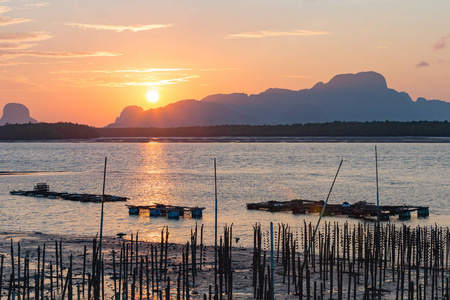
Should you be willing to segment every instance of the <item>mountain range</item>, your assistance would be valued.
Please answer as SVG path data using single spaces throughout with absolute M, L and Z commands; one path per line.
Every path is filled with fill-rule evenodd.
M 160 108 L 145 110 L 137 106 L 127 106 L 116 120 L 106 127 L 157 127 L 161 128 L 172 127 L 228 125 L 269 125 L 305 123 L 316 123 L 338 121 L 417 121 L 421 120 L 438 121 L 450 120 L 450 103 L 438 100 L 428 100 L 420 97 L 414 102 L 407 93 L 388 88 L 385 78 L 381 74 L 374 72 L 363 72 L 355 74 L 346 74 L 336 75 L 327 83 L 319 82 L 310 89 L 295 90 L 271 88 L 259 94 L 248 95 L 243 93 L 223 94 L 210 95 L 201 100 L 182 100 Z

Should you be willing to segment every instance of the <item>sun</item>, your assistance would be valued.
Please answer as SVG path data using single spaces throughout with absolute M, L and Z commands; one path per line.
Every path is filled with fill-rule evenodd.
M 151 103 L 156 103 L 159 99 L 159 94 L 158 92 L 154 90 L 151 90 L 146 93 L 146 95 L 147 101 Z

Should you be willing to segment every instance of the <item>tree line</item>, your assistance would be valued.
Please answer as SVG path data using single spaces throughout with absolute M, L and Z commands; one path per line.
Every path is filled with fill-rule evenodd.
M 278 136 L 295 137 L 328 136 L 337 137 L 342 136 L 379 137 L 384 136 L 388 137 L 401 136 L 425 136 L 450 137 L 450 123 L 446 121 L 442 122 L 434 121 L 417 121 L 407 122 L 385 121 L 361 122 L 344 122 L 337 121 L 326 123 L 316 123 L 285 125 L 234 125 L 204 126 L 169 128 L 98 128 L 101 137 L 218 137 L 222 136 L 237 137 L 253 136 L 254 137 L 274 137 Z
M 70 139 L 81 139 L 117 137 L 312 137 L 316 136 L 333 137 L 385 137 L 408 136 L 421 136 L 450 137 L 450 122 L 426 121 L 398 122 L 394 121 L 348 122 L 335 121 L 327 123 L 316 123 L 285 125 L 236 125 L 202 126 L 171 128 L 97 128 L 86 125 L 60 122 L 61 123 L 13 124 L 0 125 L 0 140 L 47 140 Z
M 73 139 L 99 138 L 99 133 L 96 128 L 85 125 L 81 125 L 77 124 L 60 122 L 61 123 L 38 123 L 34 124 L 30 123 L 24 124 L 7 124 L 0 127 L 0 140 L 50 140 Z

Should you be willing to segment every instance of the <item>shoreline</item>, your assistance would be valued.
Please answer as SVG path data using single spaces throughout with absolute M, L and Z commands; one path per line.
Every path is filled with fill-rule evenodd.
M 235 137 L 223 136 L 221 137 L 105 137 L 82 139 L 72 139 L 30 140 L 0 140 L 0 143 L 150 143 L 154 142 L 159 143 L 419 143 L 442 144 L 450 143 L 450 137 L 426 136 L 384 136 L 380 137 L 376 136 L 312 136 L 290 137 L 281 136 L 267 137 L 248 136 L 244 137 Z

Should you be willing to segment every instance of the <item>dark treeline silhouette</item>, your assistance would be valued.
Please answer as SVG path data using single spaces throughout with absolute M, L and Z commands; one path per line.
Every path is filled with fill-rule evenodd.
M 335 137 L 344 136 L 376 137 L 387 136 L 423 136 L 450 137 L 450 122 L 426 121 L 400 122 L 391 121 L 357 122 L 335 122 L 326 123 L 316 123 L 285 125 L 264 125 L 260 126 L 242 125 L 223 125 L 219 126 L 166 128 L 98 128 L 101 137 L 217 137 L 221 136 L 240 137 L 250 136 L 255 137 L 265 137 L 288 136 L 296 137 L 303 136 L 307 137 L 314 136 L 331 136 Z
M 99 133 L 96 128 L 85 125 L 82 125 L 70 123 L 40 123 L 34 124 L 30 123 L 26 124 L 7 124 L 3 126 L 0 126 L 0 140 L 43 140 L 66 139 L 76 139 L 95 138 L 99 137 Z
M 450 122 L 427 121 L 399 122 L 389 121 L 377 122 L 339 122 L 284 125 L 264 125 L 258 126 L 240 125 L 203 126 L 171 128 L 96 128 L 85 125 L 68 123 L 7 124 L 0 127 L 0 140 L 45 140 L 68 139 L 80 139 L 118 137 L 312 137 L 316 136 L 333 137 L 384 137 L 407 136 L 419 136 L 450 137 Z

